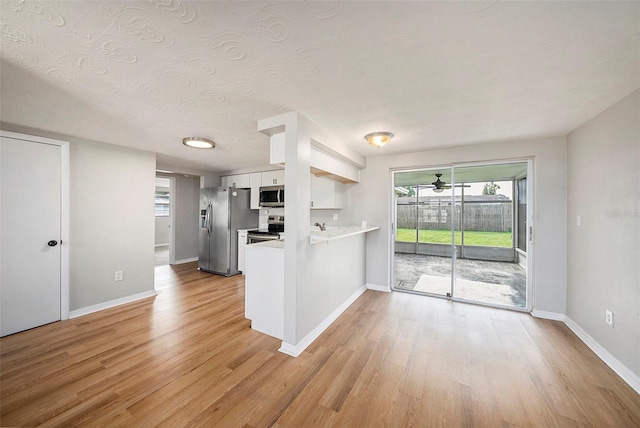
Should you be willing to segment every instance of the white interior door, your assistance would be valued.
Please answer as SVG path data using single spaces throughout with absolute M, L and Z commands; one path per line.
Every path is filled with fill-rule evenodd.
M 53 322 L 61 319 L 61 187 L 62 159 L 60 146 L 4 137 L 0 138 L 0 258 L 0 335 L 3 336 Z

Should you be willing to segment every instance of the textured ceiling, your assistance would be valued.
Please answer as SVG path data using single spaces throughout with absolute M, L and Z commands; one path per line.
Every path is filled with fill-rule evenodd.
M 0 1 L 1 80 L 1 120 L 9 124 L 155 151 L 164 166 L 224 171 L 268 165 L 268 138 L 255 130 L 257 120 L 296 109 L 364 156 L 440 148 L 520 138 L 564 135 L 640 86 L 640 2 L 452 2 L 233 2 L 158 0 L 143 2 L 111 1 Z M 378 129 L 396 134 L 390 145 L 378 150 L 367 145 L 362 136 Z M 215 140 L 218 148 L 208 151 L 189 149 L 180 144 L 184 136 L 200 136 Z

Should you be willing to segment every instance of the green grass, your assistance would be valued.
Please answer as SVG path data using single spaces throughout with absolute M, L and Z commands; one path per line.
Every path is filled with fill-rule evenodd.
M 498 247 L 512 247 L 512 236 L 511 232 L 494 232 L 472 231 L 465 231 L 464 235 L 465 241 L 465 245 Z M 424 243 L 436 243 L 451 244 L 451 231 L 447 230 L 419 230 L 419 242 Z M 396 240 L 404 242 L 415 242 L 416 234 L 415 229 L 398 229 Z M 456 244 L 461 244 L 461 232 L 456 230 Z

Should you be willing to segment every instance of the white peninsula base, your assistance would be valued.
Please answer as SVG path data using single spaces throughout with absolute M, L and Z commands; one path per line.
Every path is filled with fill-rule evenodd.
M 284 333 L 284 241 L 274 240 L 248 245 L 246 249 L 245 296 L 245 318 L 250 319 L 252 329 L 282 340 Z
M 296 306 L 286 310 L 295 315 L 295 330 L 299 336 L 292 342 L 284 342 L 284 321 L 285 316 L 284 297 L 285 292 L 284 275 L 285 268 L 284 241 L 268 241 L 246 246 L 245 297 L 245 317 L 250 320 L 253 329 L 279 339 L 283 341 L 280 351 L 293 356 L 298 356 L 309 345 L 366 290 L 366 234 L 379 229 L 378 227 L 363 228 L 357 227 L 336 227 L 321 231 L 313 230 L 310 234 L 310 240 L 295 284 L 287 285 L 296 287 Z

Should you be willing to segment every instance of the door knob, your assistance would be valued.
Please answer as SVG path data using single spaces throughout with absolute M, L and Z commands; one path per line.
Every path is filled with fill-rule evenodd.
M 55 240 L 51 240 L 46 244 L 51 247 L 54 247 L 59 243 Z

